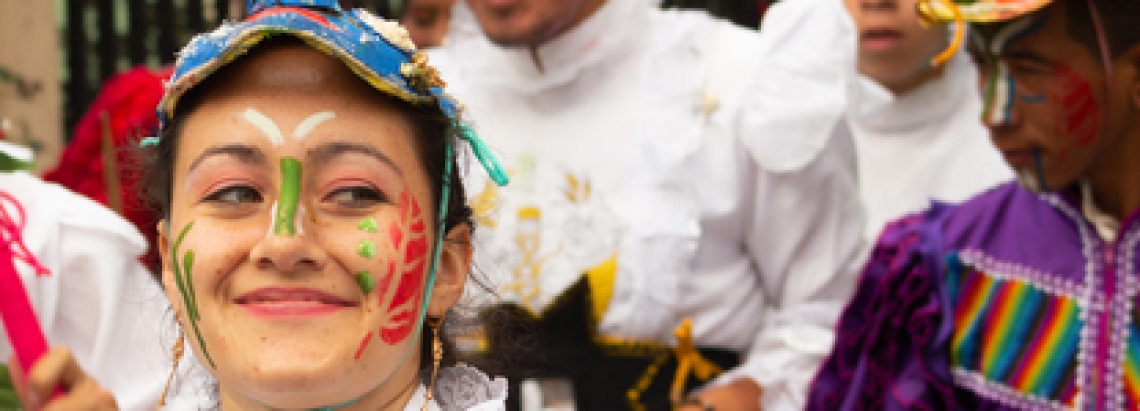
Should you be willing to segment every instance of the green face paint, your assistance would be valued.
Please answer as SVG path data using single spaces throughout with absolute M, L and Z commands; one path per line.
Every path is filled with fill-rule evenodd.
M 280 167 L 282 183 L 278 207 L 274 223 L 274 233 L 279 236 L 292 236 L 296 234 L 295 217 L 299 201 L 302 172 L 302 165 L 298 160 L 292 157 L 282 157 L 280 161 Z
M 369 294 L 373 290 L 375 285 L 375 281 L 369 272 L 363 271 L 356 274 L 356 279 L 358 284 L 362 290 L 365 294 Z
M 178 256 L 181 245 L 185 237 L 195 222 L 191 221 L 182 230 L 173 244 L 171 252 L 172 264 L 176 284 L 183 299 L 184 306 L 186 307 L 188 319 L 204 356 L 211 366 L 217 369 L 207 349 L 198 326 L 200 315 L 196 301 L 196 296 L 191 276 L 194 259 L 194 253 L 191 249 L 185 252 L 183 259 L 179 261 Z
M 370 233 L 377 233 L 379 228 L 375 219 L 370 217 L 362 221 L 357 226 L 358 230 Z
M 376 255 L 377 248 L 374 242 L 366 239 L 362 241 L 358 247 L 357 251 L 360 256 L 366 258 L 370 259 Z

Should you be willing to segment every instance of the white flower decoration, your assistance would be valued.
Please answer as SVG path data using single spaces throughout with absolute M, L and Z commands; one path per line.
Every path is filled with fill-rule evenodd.
M 396 46 L 407 51 L 415 51 L 416 47 L 406 29 L 394 20 L 386 20 L 378 17 L 364 10 L 359 10 L 358 15 L 360 19 L 377 33 Z

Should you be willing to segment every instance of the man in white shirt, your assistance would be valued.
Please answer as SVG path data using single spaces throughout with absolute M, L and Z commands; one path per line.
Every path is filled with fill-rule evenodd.
M 37 275 L 32 267 L 19 261 L 15 263 L 39 322 L 51 346 L 66 346 L 77 364 L 114 396 L 119 408 L 126 410 L 150 410 L 155 406 L 171 367 L 168 349 L 175 338 L 160 338 L 158 331 L 168 318 L 169 306 L 155 280 L 139 261 L 147 246 L 145 239 L 130 223 L 94 201 L 54 184 L 46 183 L 25 171 L 0 171 L 0 191 L 12 196 L 24 213 L 21 235 L 26 248 L 50 274 L 46 276 Z M 0 151 L 7 157 L 28 160 L 29 150 L 0 141 Z M 7 335 L 0 326 L 0 361 L 9 359 L 13 352 Z M 11 218 L 20 218 L 16 205 L 4 200 L 3 205 Z
M 516 333 L 535 343 L 529 350 L 555 365 L 534 366 L 514 377 L 560 377 L 570 379 L 578 409 L 669 408 L 669 388 L 675 378 L 674 331 L 686 318 L 692 319 L 694 344 L 727 371 L 679 401 L 685 408 L 801 410 L 806 385 L 830 346 L 835 315 L 849 296 L 859 258 L 864 222 L 856 186 L 853 142 L 839 116 L 845 100 L 829 91 L 847 84 L 840 78 L 821 79 L 791 90 L 783 85 L 801 77 L 798 67 L 766 64 L 766 55 L 796 53 L 779 42 L 697 12 L 661 11 L 645 0 L 470 0 L 471 11 L 461 4 L 454 12 L 452 32 L 471 30 L 455 24 L 478 21 L 486 35 L 456 36 L 431 56 L 453 93 L 466 103 L 471 121 L 509 169 L 513 185 L 499 191 L 472 174 L 479 223 L 477 242 L 486 253 L 477 260 L 484 272 L 507 274 L 499 293 L 517 319 L 529 319 L 540 335 Z M 502 351 L 505 338 L 488 329 L 490 351 Z M 818 56 L 820 64 L 839 64 L 838 56 Z M 525 352 L 508 352 L 513 362 L 525 362 Z
M 855 138 L 859 164 L 860 192 L 868 213 L 867 238 L 873 241 L 887 223 L 906 214 L 925 209 L 931 200 L 960 202 L 1013 177 L 1013 173 L 992 144 L 979 116 L 982 110 L 974 65 L 963 48 L 942 66 L 931 65 L 932 59 L 949 45 L 952 33 L 941 25 L 931 28 L 922 27 L 916 11 L 918 0 L 843 0 L 857 30 L 857 66 L 860 74 L 853 88 L 847 117 Z M 816 7 L 838 9 L 838 2 L 817 2 Z M 809 25 L 796 30 L 813 30 Z

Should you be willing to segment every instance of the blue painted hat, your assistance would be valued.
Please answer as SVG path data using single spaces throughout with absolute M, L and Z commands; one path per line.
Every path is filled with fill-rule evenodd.
M 453 98 L 444 92 L 444 84 L 435 68 L 428 64 L 426 55 L 418 51 L 406 30 L 395 21 L 382 19 L 363 9 L 343 10 L 336 0 L 247 0 L 249 18 L 237 23 L 224 23 L 214 31 L 196 36 L 182 49 L 175 64 L 175 71 L 159 104 L 157 112 L 162 127 L 166 126 L 175 112 L 179 99 L 188 91 L 223 66 L 233 61 L 267 38 L 279 35 L 294 36 L 313 47 L 339 59 L 366 82 L 382 92 L 415 105 L 437 105 L 446 115 L 454 120 L 460 137 L 471 145 L 472 151 L 494 181 L 500 185 L 508 184 L 507 176 L 488 148 L 471 128 L 457 120 L 459 107 Z M 156 138 L 143 140 L 144 145 L 158 143 Z
M 296 37 L 313 47 L 341 60 L 354 72 L 369 84 L 384 93 L 416 105 L 437 104 L 450 117 L 456 117 L 456 103 L 443 90 L 444 84 L 435 69 L 427 64 L 427 56 L 418 52 L 406 30 L 394 21 L 382 19 L 363 9 L 343 10 L 336 0 L 249 0 L 247 4 L 250 17 L 239 23 L 224 23 L 214 31 L 196 36 L 181 51 L 175 65 L 175 72 L 158 107 L 158 116 L 164 125 L 172 117 L 181 96 L 221 67 L 233 61 L 264 40 L 276 35 L 288 35 Z

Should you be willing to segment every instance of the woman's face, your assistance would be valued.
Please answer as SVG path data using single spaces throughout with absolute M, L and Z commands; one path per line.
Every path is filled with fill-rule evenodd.
M 299 45 L 273 48 L 245 56 L 185 120 L 177 152 L 170 220 L 160 224 L 165 289 L 199 358 L 218 378 L 223 402 L 260 404 L 278 408 L 309 408 L 333 405 L 354 399 L 397 396 L 414 381 L 418 366 L 417 319 L 423 301 L 435 223 L 429 180 L 417 154 L 411 121 L 333 58 Z M 428 315 L 441 315 L 458 299 L 471 254 L 468 247 L 447 245 Z

